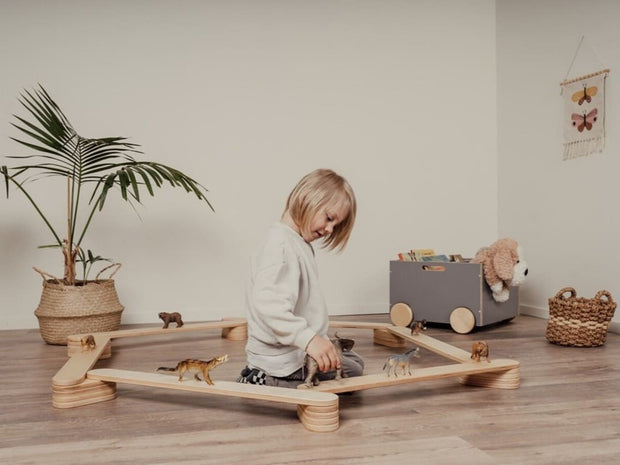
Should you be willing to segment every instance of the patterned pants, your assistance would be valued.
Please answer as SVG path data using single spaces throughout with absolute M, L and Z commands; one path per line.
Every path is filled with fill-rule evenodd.
M 246 366 L 241 372 L 237 380 L 240 383 L 281 387 L 294 388 L 303 383 L 305 378 L 305 369 L 302 368 L 285 377 L 274 377 L 257 368 L 251 368 Z M 364 367 L 364 361 L 359 355 L 352 351 L 343 353 L 342 362 L 343 376 L 347 377 L 362 376 Z M 319 373 L 319 380 L 323 381 L 335 378 L 336 371 L 324 373 Z

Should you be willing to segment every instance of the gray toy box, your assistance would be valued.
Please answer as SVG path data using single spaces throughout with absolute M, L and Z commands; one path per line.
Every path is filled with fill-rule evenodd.
M 519 314 L 519 287 L 510 288 L 510 298 L 505 302 L 499 303 L 494 300 L 490 289 L 484 278 L 482 265 L 477 263 L 457 262 L 420 262 L 390 261 L 390 314 L 393 324 L 407 326 L 413 321 L 425 320 L 430 323 L 443 323 L 450 324 L 453 330 L 459 333 L 468 333 L 475 327 L 480 327 L 511 319 Z

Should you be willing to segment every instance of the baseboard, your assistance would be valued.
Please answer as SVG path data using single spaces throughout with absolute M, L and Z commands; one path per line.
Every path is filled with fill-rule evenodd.
M 543 308 L 524 305 L 520 305 L 520 314 L 545 319 L 549 319 L 549 313 L 548 308 Z M 616 322 L 612 321 L 609 326 L 608 331 L 616 334 L 620 334 L 620 322 Z
M 547 308 L 543 308 L 524 305 L 520 305 L 519 312 L 520 315 L 524 315 L 531 316 L 543 319 L 549 319 L 549 312 Z

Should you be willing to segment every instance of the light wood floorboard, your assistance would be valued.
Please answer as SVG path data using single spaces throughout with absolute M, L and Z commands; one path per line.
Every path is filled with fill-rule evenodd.
M 403 463 L 446 464 L 617 464 L 620 456 L 620 335 L 610 333 L 606 344 L 598 348 L 569 348 L 549 344 L 544 337 L 546 320 L 521 315 L 509 323 L 489 327 L 467 335 L 458 335 L 446 327 L 430 327 L 426 334 L 468 351 L 473 340 L 487 340 L 492 357 L 519 360 L 522 386 L 516 390 L 489 389 L 462 385 L 454 378 L 368 390 L 340 396 L 340 429 L 331 433 L 309 433 L 296 417 L 296 406 L 246 399 L 221 397 L 118 384 L 118 399 L 71 409 L 52 408 L 51 378 L 67 360 L 66 347 L 45 345 L 36 330 L 0 331 L 0 388 L 0 463 L 23 464 L 179 464 L 392 464 Z M 244 364 L 244 341 L 227 341 L 216 330 L 201 334 L 165 335 L 113 341 L 111 359 L 98 361 L 96 368 L 110 367 L 151 372 L 161 365 L 171 366 L 183 358 L 208 358 L 228 352 L 230 361 L 212 371 L 211 379 L 233 381 Z M 356 351 L 366 359 L 366 373 L 379 373 L 388 355 L 406 351 L 372 344 L 372 331 L 365 329 L 338 329 L 339 334 L 356 339 Z M 421 358 L 413 360 L 420 367 L 453 363 L 421 348 Z M 388 322 L 388 315 L 337 318 L 344 320 Z

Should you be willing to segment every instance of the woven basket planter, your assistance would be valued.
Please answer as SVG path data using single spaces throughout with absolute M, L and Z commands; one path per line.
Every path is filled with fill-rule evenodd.
M 47 344 L 66 345 L 68 336 L 75 334 L 79 334 L 119 330 L 123 308 L 118 298 L 113 279 L 98 279 L 91 281 L 79 282 L 74 286 L 66 286 L 56 278 L 43 280 L 43 289 L 39 305 L 34 312 L 38 319 L 41 336 Z
M 608 291 L 604 290 L 599 291 L 593 299 L 577 297 L 575 289 L 571 287 L 562 288 L 554 297 L 549 298 L 549 310 L 550 316 L 546 331 L 546 339 L 553 343 L 566 346 L 583 347 L 591 347 L 600 346 L 605 343 L 609 324 L 615 312 L 616 304 Z

